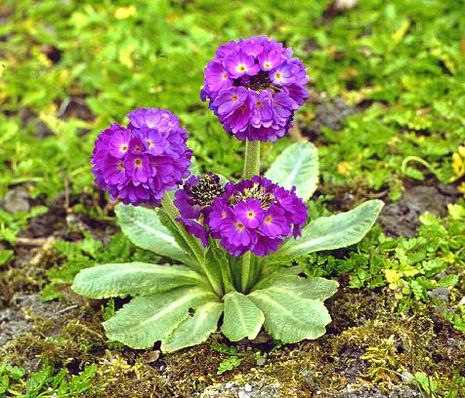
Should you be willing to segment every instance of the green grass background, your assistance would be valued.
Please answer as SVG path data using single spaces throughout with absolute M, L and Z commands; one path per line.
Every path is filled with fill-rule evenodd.
M 464 44 L 465 18 L 462 1 L 425 0 L 419 1 L 360 1 L 355 8 L 330 18 L 323 17 L 329 1 L 259 1 L 255 2 L 202 0 L 194 1 L 139 0 L 134 2 L 108 1 L 5 0 L 0 7 L 3 22 L 0 26 L 0 104 L 3 114 L 0 118 L 0 197 L 13 184 L 32 182 L 30 189 L 33 196 L 44 195 L 50 200 L 63 190 L 63 180 L 68 179 L 73 192 L 92 191 L 92 179 L 88 162 L 93 142 L 99 131 L 113 121 L 124 121 L 125 115 L 134 108 L 152 106 L 168 108 L 179 115 L 190 134 L 190 144 L 202 166 L 230 175 L 239 172 L 241 160 L 240 144 L 226 135 L 199 97 L 205 63 L 212 57 L 217 46 L 226 41 L 256 34 L 266 34 L 291 46 L 307 65 L 315 94 L 324 93 L 330 99 L 340 97 L 353 106 L 362 103 L 370 105 L 362 112 L 347 119 L 342 132 L 324 131 L 324 144 L 321 149 L 323 177 L 327 182 L 348 183 L 361 174 L 371 188 L 378 190 L 384 187 L 399 188 L 397 178 L 403 158 L 410 155 L 420 156 L 430 163 L 441 180 L 446 181 L 452 176 L 450 156 L 465 138 L 465 56 Z M 65 111 L 70 100 L 91 108 L 87 120 L 81 120 Z M 314 108 L 308 103 L 296 117 L 304 123 L 312 120 Z M 281 141 L 277 146 L 267 148 L 270 160 L 287 142 Z M 336 165 L 346 161 L 351 171 L 345 175 L 337 172 Z M 46 56 L 55 51 L 61 55 L 56 64 Z M 37 132 L 40 124 L 44 125 L 48 135 L 44 138 Z

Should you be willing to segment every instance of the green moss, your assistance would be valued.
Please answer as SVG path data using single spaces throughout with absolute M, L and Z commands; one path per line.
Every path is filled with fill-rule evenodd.
M 72 376 L 89 364 L 97 364 L 96 372 L 92 382 L 92 391 L 84 393 L 86 397 L 112 396 L 117 397 L 146 397 L 147 391 L 153 391 L 154 396 L 166 397 L 170 396 L 191 397 L 194 392 L 203 390 L 208 386 L 229 381 L 241 384 L 263 379 L 276 381 L 286 397 L 298 397 L 321 391 L 322 397 L 334 396 L 348 384 L 375 384 L 386 391 L 400 383 L 402 372 L 423 372 L 436 378 L 439 391 L 462 388 L 458 377 L 461 367 L 465 366 L 465 343 L 459 334 L 433 313 L 428 305 L 418 303 L 411 313 L 402 316 L 395 313 L 396 301 L 394 294 L 387 289 L 376 291 L 353 291 L 344 287 L 328 304 L 333 320 L 327 335 L 315 341 L 309 341 L 273 350 L 270 343 L 255 344 L 249 343 L 236 345 L 237 354 L 243 359 L 239 367 L 222 375 L 217 375 L 217 368 L 227 356 L 212 349 L 212 345 L 224 342 L 220 334 L 215 334 L 205 344 L 154 359 L 153 353 L 122 348 L 109 348 L 100 325 L 104 306 L 87 306 L 81 302 L 80 308 L 64 312 L 59 322 L 29 314 L 34 323 L 32 330 L 1 347 L 0 354 L 10 364 L 33 369 L 39 358 L 48 360 L 57 368 L 67 368 Z M 266 359 L 264 366 L 256 366 L 257 351 Z

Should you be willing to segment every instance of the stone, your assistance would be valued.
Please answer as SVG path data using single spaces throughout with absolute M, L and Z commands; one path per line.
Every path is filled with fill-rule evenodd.
M 21 212 L 25 213 L 29 212 L 30 208 L 29 201 L 29 195 L 25 188 L 21 187 L 16 188 L 11 190 L 7 192 L 3 200 L 3 206 L 5 210 L 13 214 L 21 213 Z
M 438 287 L 428 292 L 428 296 L 432 298 L 436 299 L 445 303 L 448 303 L 449 301 L 450 289 L 445 287 Z

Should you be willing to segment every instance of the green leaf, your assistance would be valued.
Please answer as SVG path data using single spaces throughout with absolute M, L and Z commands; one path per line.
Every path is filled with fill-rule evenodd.
M 267 265 L 276 264 L 288 264 L 296 257 L 314 252 L 325 250 L 332 250 L 349 246 L 359 242 L 371 228 L 375 222 L 384 204 L 381 200 L 370 200 L 347 212 L 327 217 L 321 217 L 309 223 L 302 231 L 302 236 L 296 239 L 290 239 L 284 243 L 278 251 L 267 258 Z
M 258 334 L 264 321 L 264 314 L 248 297 L 241 293 L 237 292 L 230 292 L 224 296 L 224 318 L 222 328 L 223 333 L 230 341 L 238 341 L 246 337 L 249 339 L 254 339 Z
M 228 292 L 234 290 L 230 265 L 230 257 L 223 248 L 219 248 L 212 246 L 215 244 L 213 239 L 210 237 L 210 246 L 207 251 L 205 255 L 205 266 L 209 268 L 210 272 L 214 277 L 219 279 L 223 285 L 225 292 Z
M 255 286 L 253 290 L 260 290 L 275 286 L 281 287 L 293 292 L 300 297 L 305 298 L 323 301 L 335 294 L 339 285 L 338 282 L 320 277 L 309 278 L 301 277 L 296 275 L 284 274 L 278 271 L 267 277 L 266 277 Z
M 194 314 L 186 319 L 169 335 L 162 341 L 161 350 L 164 352 L 172 352 L 187 347 L 193 346 L 201 343 L 207 340 L 211 333 L 216 332 L 218 321 L 223 311 L 223 304 L 218 302 L 208 302 L 196 308 Z
M 161 222 L 159 218 L 156 210 L 144 208 L 140 206 L 136 207 L 128 205 L 118 204 L 115 209 L 119 224 L 125 234 L 135 245 L 144 249 L 152 251 L 164 257 L 171 258 L 188 265 L 196 266 L 196 263 L 192 256 L 180 247 L 171 233 Z
M 312 196 L 316 189 L 318 180 L 318 155 L 316 147 L 309 142 L 296 142 L 284 150 L 277 158 L 270 168 L 264 175 L 274 182 L 289 190 L 295 185 L 297 195 L 306 201 Z
M 224 373 L 232 370 L 240 366 L 242 359 L 235 355 L 225 359 L 219 364 L 217 374 L 218 375 L 224 374 Z
M 159 208 L 157 211 L 158 218 L 162 225 L 168 230 L 171 235 L 175 240 L 181 250 L 185 253 L 189 253 L 187 256 L 188 259 L 192 259 L 187 264 L 185 259 L 182 261 L 197 271 L 201 270 L 196 260 L 192 260 L 194 259 L 192 248 L 189 246 L 178 227 L 178 225 L 176 225 L 176 221 L 173 221 L 166 212 Z M 196 241 L 198 239 L 192 236 L 193 240 Z
M 182 266 L 157 265 L 153 264 L 138 262 L 131 263 L 106 264 L 84 269 L 77 274 L 73 282 L 72 289 L 77 293 L 90 298 L 96 299 L 120 296 L 150 295 L 187 285 L 203 285 L 207 286 L 205 278 L 196 272 Z
M 197 287 L 183 287 L 150 296 L 141 296 L 133 299 L 121 309 L 117 311 L 114 317 L 103 323 L 108 338 L 118 341 L 132 348 L 139 349 L 152 347 L 155 342 L 163 339 L 173 332 L 176 327 L 189 317 L 189 309 L 194 309 L 205 303 L 218 301 L 217 296 L 210 291 Z
M 247 296 L 264 312 L 265 316 L 264 328 L 274 339 L 279 340 L 285 343 L 293 343 L 301 341 L 305 339 L 315 339 L 321 336 L 326 332 L 325 327 L 331 320 L 330 316 L 323 303 L 319 300 L 304 298 L 297 295 L 292 291 L 288 290 L 284 287 L 277 286 L 273 286 L 266 289 L 254 291 Z

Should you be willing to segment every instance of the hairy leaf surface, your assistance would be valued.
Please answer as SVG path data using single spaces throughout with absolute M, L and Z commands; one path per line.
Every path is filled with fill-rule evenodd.
M 277 158 L 265 175 L 269 179 L 283 187 L 289 190 L 294 186 L 296 187 L 296 194 L 306 202 L 312 196 L 316 189 L 318 180 L 318 155 L 316 147 L 309 142 L 296 142 L 284 150 Z
M 149 296 L 140 296 L 133 299 L 121 309 L 117 311 L 115 315 L 103 324 L 105 330 L 107 335 L 110 339 L 118 341 L 132 348 L 139 349 L 151 347 L 156 341 L 162 340 L 171 333 L 182 322 L 189 317 L 189 309 L 195 309 L 199 306 L 206 303 L 219 301 L 217 297 L 210 291 L 197 287 L 183 287 Z
M 285 343 L 294 343 L 306 339 L 315 339 L 321 336 L 326 332 L 325 327 L 331 320 L 330 316 L 322 301 L 301 297 L 285 287 L 273 286 L 266 289 L 254 291 L 247 296 L 264 312 L 265 316 L 264 328 L 272 337 Z
M 199 344 L 207 340 L 211 333 L 216 332 L 218 321 L 223 311 L 223 303 L 215 302 L 208 302 L 196 308 L 194 315 L 188 317 L 170 334 L 163 340 L 161 347 L 163 352 L 172 352 L 187 347 Z
M 244 338 L 254 339 L 258 334 L 264 321 L 264 314 L 248 297 L 239 292 L 230 292 L 224 296 L 224 318 L 222 328 L 223 333 L 230 341 L 238 341 Z
M 73 282 L 72 289 L 77 293 L 90 298 L 96 299 L 121 296 L 149 295 L 173 289 L 181 286 L 190 285 L 203 285 L 207 286 L 207 282 L 204 277 L 184 266 L 178 266 L 160 265 L 137 262 L 132 263 L 106 264 L 84 269 L 77 274 Z
M 293 292 L 301 297 L 311 299 L 319 300 L 323 301 L 335 294 L 339 285 L 338 282 L 320 277 L 306 278 L 295 275 L 285 274 L 276 271 L 275 273 L 267 277 L 266 277 L 255 286 L 254 291 L 264 289 L 275 286 L 281 287 Z
M 136 207 L 128 205 L 118 204 L 115 209 L 116 214 L 118 218 L 118 222 L 124 233 L 135 245 L 144 249 L 152 251 L 164 257 L 171 258 L 188 265 L 197 265 L 193 257 L 180 247 L 172 233 L 164 226 L 160 220 L 156 210 L 146 208 L 139 206 Z
M 301 255 L 324 250 L 331 250 L 346 247 L 357 243 L 364 237 L 374 224 L 384 204 L 381 200 L 370 200 L 347 212 L 342 213 L 327 217 L 321 217 L 311 222 L 303 228 L 302 234 L 299 238 L 286 241 L 277 252 L 268 257 L 267 264 L 289 264 L 291 260 Z

